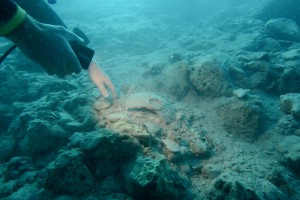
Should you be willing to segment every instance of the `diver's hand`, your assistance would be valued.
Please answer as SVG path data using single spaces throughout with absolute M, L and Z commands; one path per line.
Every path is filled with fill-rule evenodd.
M 70 40 L 82 41 L 82 39 L 62 26 L 58 26 L 46 24 L 39 23 L 29 16 L 27 15 L 23 24 L 21 25 L 6 37 L 14 42 L 20 49 L 23 53 L 33 60 L 40 64 L 46 71 L 49 75 L 55 74 L 61 77 L 74 72 L 79 73 L 81 69 L 81 66 L 69 43 L 69 39 Z
M 116 93 L 115 88 L 111 81 L 110 80 L 101 70 L 95 61 L 93 60 L 90 65 L 88 70 L 92 81 L 93 81 L 95 85 L 99 88 L 101 92 L 104 97 L 108 97 L 109 95 L 109 93 L 106 88 L 107 86 L 109 90 L 110 90 L 114 98 L 117 96 Z

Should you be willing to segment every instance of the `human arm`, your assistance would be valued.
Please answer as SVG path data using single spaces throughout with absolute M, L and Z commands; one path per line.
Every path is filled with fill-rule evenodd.
M 0 30 L 1 35 L 13 41 L 21 50 L 27 56 L 41 65 L 45 69 L 48 74 L 56 74 L 61 77 L 65 75 L 73 73 L 73 72 L 78 73 L 81 68 L 80 64 L 69 44 L 69 40 L 72 39 L 78 41 L 82 41 L 79 37 L 62 26 L 51 25 L 38 22 L 27 14 L 19 7 L 11 1 L 7 0 L 0 1 L 1 6 L 5 6 L 7 13 L 0 19 L 1 23 Z M 8 22 L 3 19 L 3 17 L 8 17 Z M 4 10 L 4 7 L 0 8 Z M 10 7 L 6 6 L 10 5 Z

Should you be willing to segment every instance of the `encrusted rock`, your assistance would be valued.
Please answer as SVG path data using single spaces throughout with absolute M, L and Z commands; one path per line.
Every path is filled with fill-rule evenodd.
M 163 156 L 153 155 L 152 157 L 148 157 L 144 156 L 138 157 L 132 164 L 127 166 L 124 170 L 125 179 L 126 183 L 125 185 L 128 192 L 137 199 L 144 199 L 146 193 L 148 199 L 193 199 L 188 192 L 188 187 L 190 187 L 190 181 L 185 177 L 172 170 L 167 164 L 167 163 Z
M 86 164 L 92 171 L 96 177 L 102 179 L 108 176 L 114 176 L 122 166 L 126 162 L 134 158 L 141 152 L 141 146 L 139 142 L 134 138 L 127 134 L 121 134 L 117 132 L 111 130 L 105 129 L 101 129 L 93 132 L 83 133 L 75 133 L 70 139 L 69 147 L 79 148 L 79 150 L 83 151 L 83 156 Z
M 281 103 L 281 107 L 283 111 L 287 114 L 291 115 L 297 119 L 298 120 L 300 120 L 300 94 L 298 93 L 289 93 L 291 94 L 281 95 L 280 97 Z
M 208 96 L 216 97 L 225 95 L 230 93 L 230 89 L 229 84 L 226 79 L 226 75 L 225 71 L 217 60 L 213 59 L 210 58 L 203 61 L 202 63 L 196 64 L 190 73 L 190 77 L 189 77 L 192 84 L 195 88 L 198 93 L 203 95 Z
M 45 182 L 44 184 L 46 188 L 53 189 L 59 192 L 63 192 L 69 194 L 82 194 L 86 192 L 92 188 L 93 184 L 93 178 L 91 173 L 87 166 L 82 162 L 82 156 L 80 152 L 74 149 L 73 150 L 65 151 L 60 154 L 55 160 L 48 165 L 45 175 Z
M 54 124 L 48 121 L 36 119 L 29 122 L 28 127 L 25 131 L 25 137 L 21 140 L 20 147 L 21 151 L 28 155 L 39 155 L 48 151 L 54 150 L 66 143 L 69 135 L 61 127 L 54 123 Z
M 277 133 L 281 134 L 282 135 L 291 135 L 295 134 L 295 131 L 300 128 L 300 124 L 290 115 L 286 115 L 279 119 L 276 129 L 275 129 Z
M 217 107 L 217 111 L 218 115 L 222 118 L 223 122 L 223 126 L 228 132 L 239 136 L 249 141 L 255 140 L 262 130 L 264 122 L 263 119 L 263 115 L 261 103 L 256 100 L 251 100 L 245 101 L 239 100 L 235 97 L 229 99 Z

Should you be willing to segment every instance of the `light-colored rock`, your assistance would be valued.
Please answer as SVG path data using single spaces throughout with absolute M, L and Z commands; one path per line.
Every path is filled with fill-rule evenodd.
M 179 144 L 172 140 L 168 139 L 163 139 L 162 142 L 168 151 L 175 153 L 179 153 L 180 151 Z
M 245 98 L 249 95 L 250 91 L 249 89 L 245 89 L 239 88 L 241 89 L 237 89 L 233 91 L 233 94 L 239 98 L 241 99 Z

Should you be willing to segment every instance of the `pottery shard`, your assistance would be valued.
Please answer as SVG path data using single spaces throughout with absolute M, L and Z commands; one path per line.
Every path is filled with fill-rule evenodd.
M 154 94 L 149 92 L 138 92 L 140 93 L 135 93 L 129 96 L 126 100 L 126 109 L 129 111 L 136 111 L 134 110 L 147 112 L 153 112 L 163 118 L 163 119 L 167 124 L 172 122 L 175 121 L 176 117 L 176 111 L 174 107 L 167 101 L 157 95 Z

